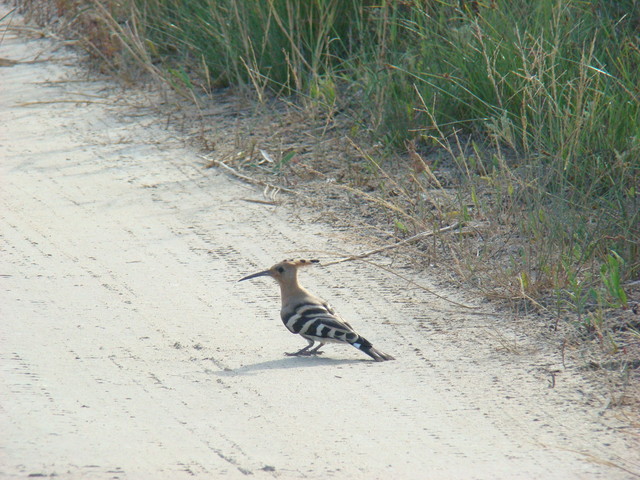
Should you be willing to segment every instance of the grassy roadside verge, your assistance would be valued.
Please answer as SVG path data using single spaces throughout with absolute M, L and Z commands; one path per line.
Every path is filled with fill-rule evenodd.
M 560 320 L 569 314 L 582 333 L 613 354 L 638 344 L 637 281 L 640 270 L 640 49 L 640 5 L 630 0 L 615 3 L 595 1 L 483 2 L 395 2 L 270 0 L 261 2 L 151 0 L 115 2 L 52 1 L 45 4 L 79 31 L 105 68 L 136 79 L 139 71 L 161 76 L 181 92 L 197 101 L 218 88 L 233 86 L 253 93 L 258 102 L 268 102 L 272 95 L 287 96 L 317 117 L 348 117 L 346 133 L 355 143 L 344 183 L 385 212 L 384 216 L 399 238 L 459 221 L 470 227 L 464 234 L 439 236 L 433 244 L 421 246 L 426 257 L 446 256 L 456 277 L 514 305 L 533 305 Z M 284 149 L 273 174 L 296 168 Z M 37 12 L 43 2 L 24 2 Z

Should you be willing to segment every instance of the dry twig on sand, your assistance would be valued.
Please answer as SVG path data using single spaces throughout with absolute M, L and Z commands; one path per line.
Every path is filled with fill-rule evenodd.
M 435 230 L 426 232 L 422 232 L 400 241 L 393 244 L 386 245 L 364 253 L 350 256 L 323 264 L 324 266 L 328 266 L 354 260 L 360 260 L 375 254 L 392 249 L 401 247 L 425 238 L 427 238 L 440 233 L 444 233 L 456 229 L 461 226 L 459 222 L 455 222 L 454 224 Z
M 300 194 L 299 193 L 291 189 L 284 187 L 271 184 L 267 182 L 244 175 L 240 173 L 233 168 L 225 164 L 224 162 L 206 157 L 202 155 L 199 156 L 209 162 L 204 168 L 220 167 L 232 175 L 248 183 L 262 186 L 270 188 L 275 190 L 282 191 L 296 195 Z

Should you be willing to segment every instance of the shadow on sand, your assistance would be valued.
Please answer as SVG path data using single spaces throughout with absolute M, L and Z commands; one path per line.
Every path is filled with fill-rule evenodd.
M 222 376 L 232 376 L 239 375 L 254 374 L 262 370 L 268 370 L 317 367 L 322 366 L 370 363 L 371 361 L 367 359 L 341 359 L 323 358 L 315 356 L 316 357 L 288 357 L 270 360 L 242 366 L 234 369 L 219 370 L 213 373 Z

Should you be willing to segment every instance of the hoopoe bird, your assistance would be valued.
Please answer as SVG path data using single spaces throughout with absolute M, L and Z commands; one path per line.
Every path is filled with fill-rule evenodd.
M 376 361 L 394 360 L 393 356 L 384 353 L 374 348 L 370 342 L 361 336 L 346 322 L 339 316 L 327 302 L 311 293 L 299 285 L 297 278 L 297 272 L 300 267 L 308 266 L 320 262 L 317 260 L 296 259 L 283 261 L 266 270 L 244 277 L 238 281 L 242 281 L 264 276 L 269 276 L 276 280 L 280 286 L 282 303 L 281 314 L 282 321 L 290 332 L 301 335 L 308 341 L 308 345 L 297 352 L 284 354 L 289 356 L 314 355 L 324 353 L 319 350 L 327 343 L 344 343 L 352 345 L 368 355 Z M 319 342 L 318 346 L 314 347 L 315 342 Z

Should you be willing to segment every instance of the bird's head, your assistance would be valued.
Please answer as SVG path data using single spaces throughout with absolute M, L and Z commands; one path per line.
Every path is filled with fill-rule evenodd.
M 242 278 L 239 281 L 247 280 L 263 276 L 269 276 L 275 279 L 278 283 L 282 285 L 296 282 L 298 268 L 308 266 L 319 263 L 319 260 L 295 259 L 289 259 L 276 264 L 267 270 L 252 274 Z

